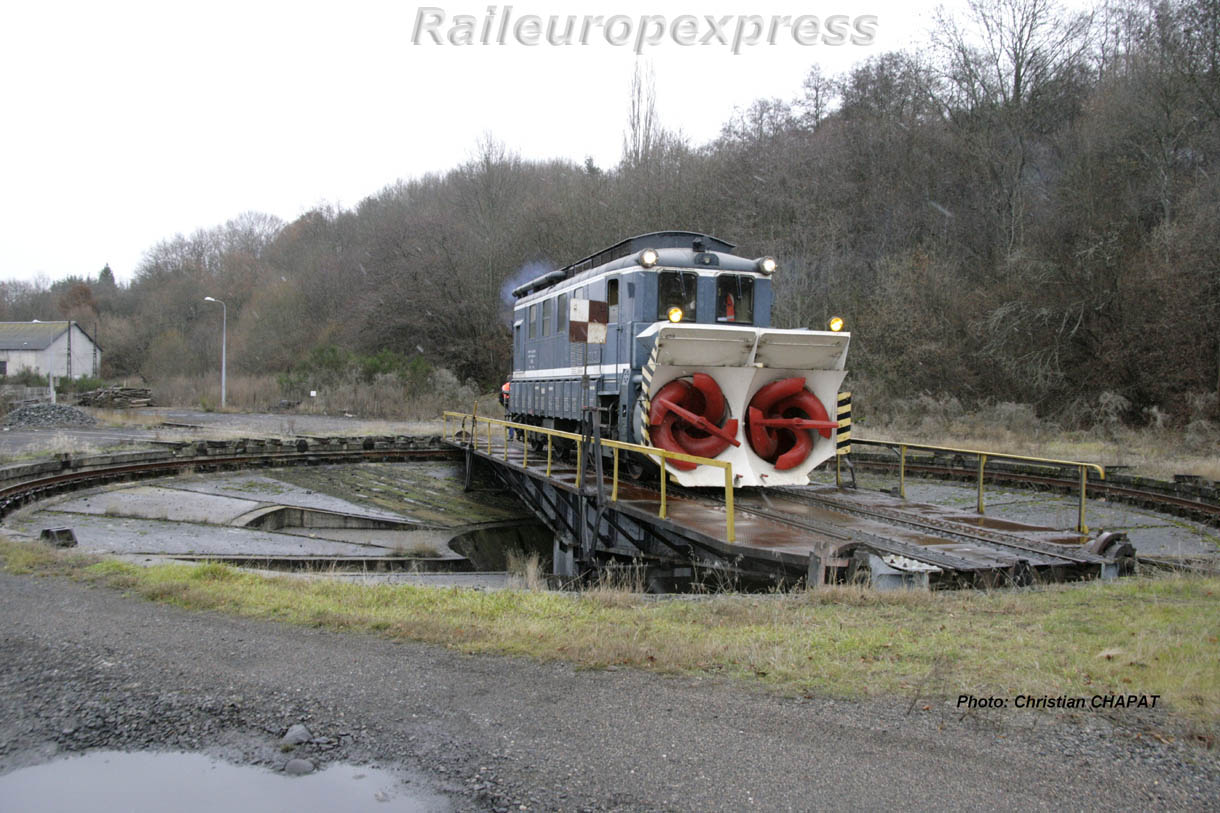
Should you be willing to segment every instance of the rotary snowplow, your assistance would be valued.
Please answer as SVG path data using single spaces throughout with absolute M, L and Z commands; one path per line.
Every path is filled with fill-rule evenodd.
M 742 326 L 658 323 L 640 334 L 641 339 L 653 338 L 653 349 L 641 375 L 641 394 L 636 412 L 636 435 L 645 443 L 665 450 L 732 462 L 735 484 L 739 486 L 767 486 L 805 484 L 812 469 L 835 454 L 837 423 L 835 416 L 838 389 L 843 379 L 850 334 L 842 332 L 774 329 Z M 671 460 L 666 464 L 673 479 L 683 486 L 724 485 L 722 470 L 686 461 Z

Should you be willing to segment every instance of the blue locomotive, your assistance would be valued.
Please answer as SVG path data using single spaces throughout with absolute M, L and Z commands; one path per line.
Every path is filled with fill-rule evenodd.
M 835 396 L 843 378 L 849 334 L 839 331 L 771 329 L 772 279 L 778 264 L 770 257 L 752 259 L 733 254 L 734 244 L 694 231 L 664 231 L 635 236 L 515 288 L 510 416 L 513 421 L 577 432 L 585 406 L 594 408 L 605 437 L 707 457 L 731 460 L 738 485 L 777 485 L 807 481 L 808 472 L 835 452 Z M 671 475 L 683 485 L 716 485 L 722 472 L 691 463 L 670 462 Z M 605 322 L 604 344 L 570 340 L 572 314 L 581 319 L 591 313 L 594 335 Z

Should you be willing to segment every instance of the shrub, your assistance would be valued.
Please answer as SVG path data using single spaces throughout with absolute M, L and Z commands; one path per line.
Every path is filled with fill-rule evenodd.
M 3 377 L 3 383 L 7 384 L 30 387 L 45 387 L 49 384 L 47 378 L 38 374 L 33 370 L 29 368 L 25 368 L 13 374 Z

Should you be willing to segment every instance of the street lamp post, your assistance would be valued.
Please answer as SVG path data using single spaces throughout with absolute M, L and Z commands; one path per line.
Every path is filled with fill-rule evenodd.
M 226 376 L 227 334 L 227 307 L 224 302 L 208 295 L 203 301 L 215 302 L 222 305 L 222 354 L 221 377 L 221 390 L 220 405 L 223 409 L 226 404 Z

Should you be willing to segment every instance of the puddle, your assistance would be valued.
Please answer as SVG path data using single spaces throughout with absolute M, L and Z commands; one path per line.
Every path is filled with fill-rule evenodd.
M 6 810 L 75 813 L 84 809 L 101 813 L 161 813 L 169 809 L 179 813 L 213 813 L 218 810 L 255 810 L 315 813 L 334 811 L 379 811 L 383 813 L 417 813 L 453 810 L 448 798 L 406 783 L 384 770 L 334 763 L 324 770 L 298 778 L 252 766 L 238 766 L 198 754 L 100 751 L 17 770 L 0 777 L 0 807 Z

